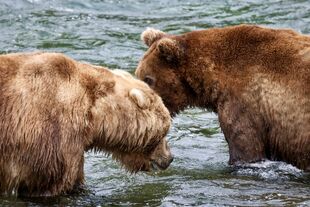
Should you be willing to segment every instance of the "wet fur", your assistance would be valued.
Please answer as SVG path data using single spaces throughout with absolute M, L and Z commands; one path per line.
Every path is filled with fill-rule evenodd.
M 78 62 L 61 54 L 53 53 L 20 53 L 20 54 L 0 55 L 0 181 L 0 194 L 10 194 L 14 193 L 24 196 L 52 196 L 69 192 L 84 182 L 83 166 L 84 162 L 84 151 L 89 150 L 101 151 L 110 154 L 132 172 L 149 169 L 149 161 L 154 151 L 159 151 L 158 156 L 166 149 L 157 149 L 166 144 L 164 138 L 170 126 L 170 117 L 160 98 L 144 83 L 133 78 L 129 74 L 110 71 L 105 68 Z M 143 108 L 138 105 L 136 96 L 129 94 L 132 89 L 138 90 L 144 102 Z
M 152 88 L 159 93 L 172 116 L 188 106 L 206 108 L 218 113 L 220 125 L 229 146 L 230 160 L 231 164 L 260 161 L 265 159 L 285 161 L 305 170 L 310 171 L 310 37 L 287 29 L 273 29 L 250 25 L 240 25 L 223 28 L 216 28 L 186 33 L 182 35 L 175 35 L 161 34 L 161 38 L 155 38 L 152 45 L 148 39 L 150 47 L 139 64 L 135 74 L 142 80 L 147 76 L 153 77 L 156 81 Z M 157 34 L 158 30 L 148 30 L 141 35 L 143 40 L 152 32 Z M 175 45 L 178 45 L 179 52 L 175 53 Z M 163 51 L 168 51 L 169 55 L 163 55 Z M 171 47 L 171 39 L 174 43 Z M 153 34 L 149 36 L 159 36 Z

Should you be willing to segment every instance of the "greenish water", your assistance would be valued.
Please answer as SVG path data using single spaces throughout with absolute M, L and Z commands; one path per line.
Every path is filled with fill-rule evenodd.
M 267 25 L 273 27 L 290 27 L 304 33 L 310 33 L 310 1 L 264 1 L 252 0 L 244 1 L 220 0 L 216 1 L 146 0 L 24 0 L 8 1 L 0 0 L 0 53 L 40 50 L 62 52 L 78 60 L 110 67 L 111 69 L 120 68 L 133 72 L 146 47 L 140 42 L 140 33 L 147 27 L 154 27 L 172 33 L 177 34 L 193 30 L 244 23 L 253 23 Z M 228 166 L 228 147 L 219 128 L 217 115 L 198 109 L 189 109 L 175 118 L 173 126 L 168 137 L 175 159 L 169 170 L 160 173 L 129 175 L 118 164 L 100 154 L 87 153 L 85 167 L 87 190 L 81 194 L 43 199 L 20 199 L 13 197 L 0 197 L 0 206 L 190 206 L 310 206 L 310 175 L 282 162 L 267 162 L 234 168 Z

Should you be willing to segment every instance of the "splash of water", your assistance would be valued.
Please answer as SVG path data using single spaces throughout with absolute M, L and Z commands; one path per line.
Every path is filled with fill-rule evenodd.
M 248 176 L 255 176 L 261 179 L 268 180 L 285 180 L 290 179 L 299 178 L 304 175 L 303 171 L 291 165 L 284 162 L 282 162 L 266 160 L 261 162 L 255 163 L 250 163 L 236 166 L 235 169 L 234 173 L 235 175 Z

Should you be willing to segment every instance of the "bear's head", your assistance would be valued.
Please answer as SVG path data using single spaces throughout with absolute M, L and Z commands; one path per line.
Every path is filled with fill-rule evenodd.
M 131 172 L 145 171 L 149 171 L 153 169 L 165 169 L 169 166 L 173 159 L 170 149 L 167 143 L 166 136 L 170 127 L 171 122 L 171 118 L 168 111 L 159 96 L 143 82 L 134 78 L 127 72 L 119 70 L 105 71 L 105 77 L 110 76 L 114 84 L 109 85 L 112 89 L 110 93 L 106 93 L 102 98 L 97 99 L 92 111 L 94 122 L 94 128 L 97 129 L 96 138 L 89 148 L 102 150 L 112 155 L 113 158 L 121 162 L 125 168 Z
M 183 77 L 181 69 L 186 59 L 186 46 L 184 37 L 178 36 L 170 35 L 158 30 L 149 28 L 141 34 L 141 38 L 149 48 L 140 62 L 136 71 L 136 76 L 145 82 L 160 95 L 164 103 L 172 115 L 173 115 L 186 107 L 186 106 L 191 105 L 191 101 L 194 100 L 192 96 L 195 94 L 188 85 L 187 81 Z

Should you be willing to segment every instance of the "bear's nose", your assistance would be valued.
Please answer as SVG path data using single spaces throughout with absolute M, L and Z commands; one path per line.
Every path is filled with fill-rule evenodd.
M 173 162 L 174 158 L 174 156 L 171 156 L 168 161 L 169 165 Z

